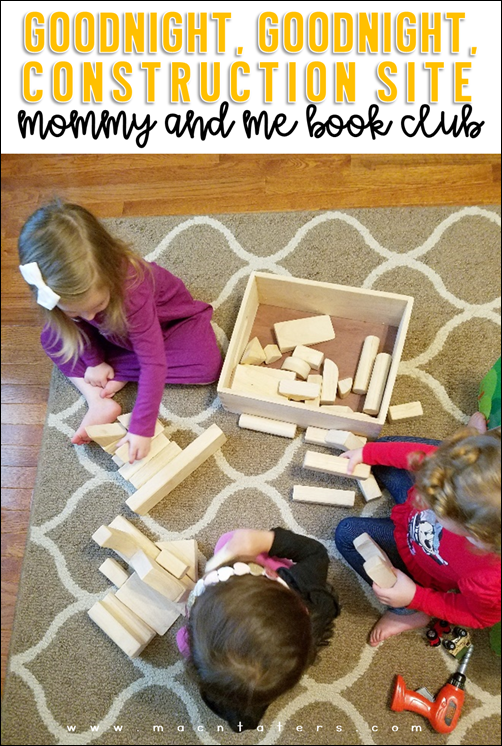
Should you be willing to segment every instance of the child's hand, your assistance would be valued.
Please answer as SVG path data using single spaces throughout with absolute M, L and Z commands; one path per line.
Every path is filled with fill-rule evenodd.
M 416 584 L 410 577 L 398 569 L 394 568 L 397 578 L 395 585 L 391 588 L 383 588 L 374 583 L 372 587 L 376 595 L 381 602 L 392 607 L 405 607 L 409 605 L 413 599 L 416 591 Z
M 136 460 L 140 460 L 147 456 L 150 451 L 151 437 L 141 436 L 128 432 L 117 444 L 117 449 L 125 443 L 129 443 L 129 463 L 132 463 Z
M 274 532 L 249 529 L 238 529 L 233 534 L 230 540 L 211 558 L 208 561 L 205 568 L 205 574 L 214 569 L 238 559 L 245 561 L 251 561 L 263 552 L 268 552 L 272 545 L 274 538 Z
M 109 380 L 114 378 L 114 370 L 108 363 L 104 362 L 96 366 L 89 366 L 86 370 L 84 376 L 84 381 L 93 386 L 104 388 Z
M 349 459 L 349 464 L 347 470 L 347 474 L 352 474 L 355 467 L 363 462 L 363 448 L 357 448 L 359 449 L 350 450 L 340 454 L 341 457 Z

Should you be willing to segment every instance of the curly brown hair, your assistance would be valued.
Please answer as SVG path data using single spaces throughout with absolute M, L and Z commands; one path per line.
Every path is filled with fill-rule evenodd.
M 432 509 L 438 517 L 452 520 L 461 526 L 488 550 L 500 555 L 501 549 L 501 433 L 499 428 L 480 434 L 475 428 L 463 428 L 442 442 L 436 451 L 426 456 L 423 452 L 415 452 L 410 458 L 410 467 L 415 473 L 418 502 Z

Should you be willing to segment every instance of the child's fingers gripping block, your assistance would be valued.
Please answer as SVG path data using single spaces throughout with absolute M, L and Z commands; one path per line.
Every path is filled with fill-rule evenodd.
M 391 588 L 396 584 L 397 577 L 389 560 L 383 560 L 380 556 L 374 555 L 364 562 L 364 569 L 368 576 L 378 585 L 383 588 Z

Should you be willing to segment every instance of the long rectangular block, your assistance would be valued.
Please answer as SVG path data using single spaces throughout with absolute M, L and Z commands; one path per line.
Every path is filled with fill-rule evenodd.
M 99 571 L 114 585 L 119 588 L 129 579 L 129 574 L 114 558 L 108 558 L 99 566 Z
M 132 415 L 132 411 L 131 413 L 127 413 L 119 415 L 117 419 L 128 431 L 130 422 Z M 157 419 L 156 421 L 154 435 L 151 437 L 155 437 L 164 432 L 165 426 Z
M 307 486 L 295 485 L 293 488 L 293 501 L 299 502 L 316 503 L 320 504 L 347 507 L 353 507 L 355 499 L 355 491 L 313 487 Z
M 352 474 L 347 473 L 349 461 L 344 458 L 315 452 L 311 451 L 307 451 L 304 460 L 303 467 L 310 470 L 328 473 L 339 476 L 343 476 L 356 479 L 367 479 L 370 475 L 370 466 L 365 464 L 360 464 L 356 466 Z
M 363 567 L 368 576 L 378 585 L 383 588 L 391 588 L 396 584 L 397 577 L 390 562 L 386 562 L 377 556 L 373 556 L 363 563 Z
M 389 561 L 388 557 L 381 547 L 377 544 L 366 531 L 358 536 L 352 541 L 355 548 L 365 561 L 374 556 L 378 556 L 384 561 Z
M 236 365 L 231 386 L 232 390 L 271 400 L 283 402 L 283 397 L 278 394 L 278 389 L 279 381 L 284 380 L 295 381 L 296 375 L 293 371 L 255 366 Z
M 167 495 L 225 443 L 227 438 L 221 429 L 217 425 L 213 424 L 168 464 L 162 469 L 135 493 L 129 497 L 126 503 L 130 509 L 137 513 L 142 514 L 148 513 L 157 503 Z
M 118 469 L 118 473 L 125 479 L 129 481 L 131 477 L 135 474 L 147 464 L 162 450 L 167 447 L 170 442 L 168 438 L 163 434 L 161 433 L 151 441 L 149 453 L 143 459 L 137 460 L 132 463 L 128 462 L 129 454 L 129 443 L 125 443 L 121 448 L 119 448 L 115 455 L 124 460 L 124 465 Z
M 389 406 L 388 417 L 389 422 L 391 422 L 418 417 L 423 415 L 423 409 L 420 401 L 416 401 L 398 405 Z
M 309 383 L 305 381 L 280 381 L 278 389 L 279 394 L 290 399 L 297 401 L 313 400 L 320 396 L 320 386 L 316 383 Z
M 174 603 L 142 581 L 135 571 L 117 592 L 116 597 L 140 618 L 160 635 L 164 635 L 179 617 L 179 609 Z
M 290 438 L 294 438 L 296 434 L 297 424 L 283 422 L 266 418 L 250 415 L 242 414 L 238 420 L 239 427 L 269 434 Z
M 189 565 L 181 560 L 172 552 L 168 549 L 162 549 L 156 559 L 157 563 L 171 574 L 178 579 L 180 579 L 185 575 L 189 568 Z
M 170 441 L 165 447 L 138 470 L 130 476 L 129 480 L 134 487 L 138 489 L 146 483 L 165 466 L 173 460 L 178 455 L 182 452 L 182 448 L 174 441 Z
M 305 406 L 316 409 L 320 407 L 320 394 L 322 386 L 322 375 L 316 374 L 312 374 L 308 376 L 307 381 L 308 384 L 314 384 L 319 386 L 319 395 L 314 399 L 310 399 L 305 401 Z
M 318 344 L 335 338 L 335 334 L 330 316 L 326 315 L 321 315 L 296 320 L 280 322 L 274 324 L 274 330 L 279 348 L 284 353 L 292 350 L 300 344 L 305 346 Z
M 126 433 L 125 429 L 119 422 L 101 425 L 90 425 L 85 428 L 87 434 L 92 440 L 100 445 L 100 446 L 105 447 L 120 440 Z
M 323 371 L 323 378 L 320 403 L 323 405 L 334 405 L 336 398 L 339 373 L 338 366 L 331 360 L 327 358 L 324 360 Z
M 310 444 L 326 446 L 326 436 L 329 431 L 330 430 L 310 426 L 306 430 L 304 438 L 305 443 Z

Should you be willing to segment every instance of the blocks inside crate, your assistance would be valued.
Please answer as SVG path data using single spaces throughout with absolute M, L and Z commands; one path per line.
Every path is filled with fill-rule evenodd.
M 414 299 L 407 296 L 257 272 L 250 276 L 231 339 L 218 385 L 218 393 L 223 406 L 229 412 L 250 414 L 296 424 L 305 428 L 311 426 L 327 429 L 349 430 L 360 435 L 373 438 L 378 437 L 385 421 L 405 341 Z M 351 392 L 342 400 L 338 394 L 334 403 L 350 407 L 352 411 L 308 406 L 302 402 L 282 401 L 275 395 L 241 389 L 234 381 L 236 368 L 249 341 L 257 337 L 263 347 L 277 343 L 274 333 L 274 323 L 322 315 L 330 315 L 335 333 L 334 339 L 313 346 L 338 365 L 340 380 L 354 377 L 365 338 L 372 334 L 380 339 L 379 351 L 392 355 L 390 368 L 378 413 L 372 416 L 363 412 L 365 396 Z M 268 370 L 280 369 L 289 352 L 285 352 L 281 358 L 267 366 Z M 257 371 L 264 366 L 256 366 Z

